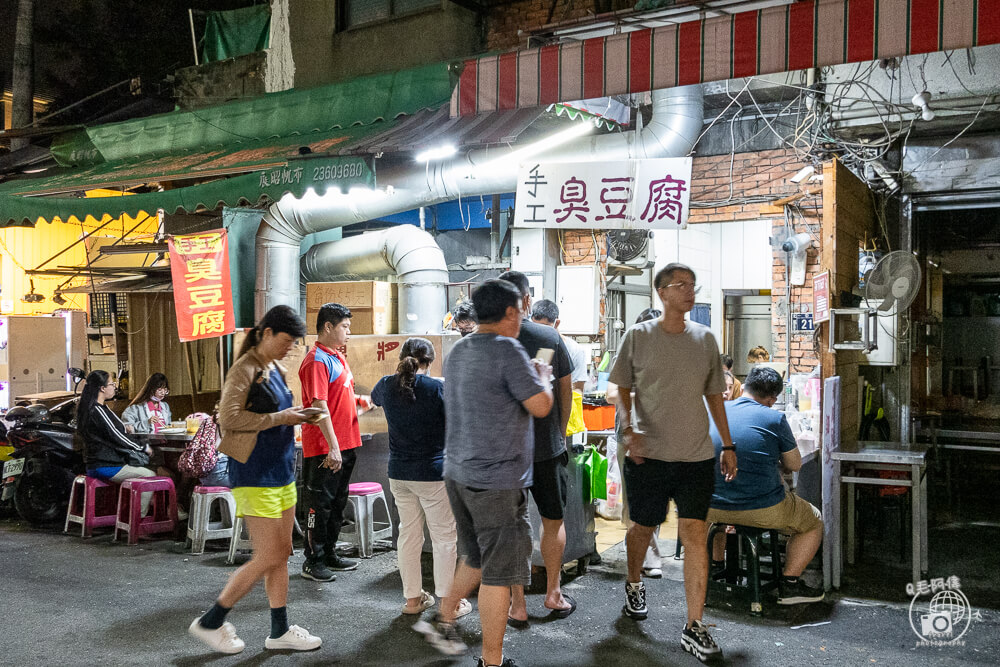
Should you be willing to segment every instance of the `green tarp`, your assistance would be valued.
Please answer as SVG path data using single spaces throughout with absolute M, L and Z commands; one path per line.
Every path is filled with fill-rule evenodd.
M 32 197 L 0 194 L 0 221 L 16 224 L 34 224 L 39 217 L 49 221 L 56 217 L 63 220 L 93 218 L 100 221 L 106 216 L 117 217 L 123 214 L 135 216 L 141 212 L 154 216 L 159 208 L 170 214 L 184 211 L 191 212 L 200 209 L 213 210 L 220 205 L 238 206 L 247 204 L 255 205 L 263 195 L 275 201 L 288 192 L 300 198 L 310 187 L 318 194 L 323 194 L 331 187 L 343 192 L 354 186 L 374 187 L 375 180 L 370 158 L 353 157 L 330 157 L 293 161 L 283 166 L 191 186 L 158 192 L 112 197 L 79 198 L 69 197 Z
M 236 10 L 207 12 L 207 18 L 202 51 L 202 63 L 213 62 L 268 49 L 269 44 L 270 22 L 271 15 L 270 8 L 266 3 Z
M 393 73 L 362 77 L 342 83 L 310 89 L 285 91 L 193 111 L 183 111 L 94 127 L 57 137 L 52 144 L 52 154 L 62 166 L 82 166 L 134 157 L 205 150 L 321 133 L 391 119 L 423 109 L 440 107 L 450 101 L 452 85 L 448 64 L 436 64 Z
M 356 185 L 375 185 L 371 159 L 338 154 L 339 146 L 389 130 L 397 117 L 443 106 L 450 100 L 452 82 L 447 64 L 437 64 L 394 73 L 370 76 L 321 88 L 287 91 L 195 111 L 173 113 L 89 128 L 56 138 L 51 150 L 63 169 L 0 184 L 0 226 L 34 224 L 36 220 L 102 218 L 107 215 L 186 211 L 257 203 L 263 195 L 275 200 L 287 192 L 300 196 L 310 187 L 323 194 L 329 186 L 344 190 Z M 82 198 L 67 195 L 97 188 L 123 188 L 145 183 L 204 181 L 213 178 L 218 180 L 156 192 L 125 196 Z M 299 148 L 307 147 L 312 154 L 303 160 Z

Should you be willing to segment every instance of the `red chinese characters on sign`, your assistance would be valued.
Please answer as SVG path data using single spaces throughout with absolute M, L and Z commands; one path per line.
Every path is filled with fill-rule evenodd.
M 644 210 L 640 217 L 643 221 L 652 222 L 664 219 L 680 223 L 683 210 L 682 197 L 687 185 L 685 181 L 667 176 L 661 179 L 654 180 L 649 183 L 649 197 Z
M 235 332 L 235 321 L 232 299 L 228 253 L 228 242 L 226 230 L 220 229 L 191 235 L 175 236 L 168 239 L 172 280 L 179 338 L 182 342 L 225 335 Z
M 824 272 L 814 276 L 813 281 L 813 317 L 814 325 L 829 320 L 830 316 L 829 285 L 829 272 Z
M 399 347 L 400 343 L 393 341 L 388 342 L 380 341 L 377 346 L 377 361 L 385 361 L 387 353 L 392 351 Z

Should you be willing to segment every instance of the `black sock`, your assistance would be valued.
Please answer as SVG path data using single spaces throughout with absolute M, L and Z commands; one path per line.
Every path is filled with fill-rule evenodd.
M 278 608 L 271 608 L 271 632 L 270 637 L 275 640 L 285 634 L 289 628 L 287 617 L 287 607 L 283 606 Z
M 223 624 L 227 615 L 231 610 L 231 607 L 224 607 L 217 602 L 200 619 L 199 624 L 203 627 L 211 630 L 220 628 Z
M 714 558 L 711 562 L 712 569 L 724 569 L 726 564 L 726 560 L 714 560 Z
M 794 576 L 783 575 L 782 578 L 783 582 L 785 583 L 794 585 L 798 582 L 799 578 L 798 576 Z

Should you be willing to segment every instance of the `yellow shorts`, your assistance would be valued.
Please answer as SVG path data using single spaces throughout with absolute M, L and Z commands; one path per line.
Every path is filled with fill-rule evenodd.
M 238 517 L 251 516 L 270 518 L 281 518 L 283 512 L 295 506 L 297 499 L 297 493 L 295 483 L 293 482 L 283 487 L 233 487 L 232 492 L 236 502 L 236 513 Z

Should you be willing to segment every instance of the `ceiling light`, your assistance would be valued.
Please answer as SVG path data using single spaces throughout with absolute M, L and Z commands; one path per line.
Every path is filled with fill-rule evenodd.
M 472 176 L 476 173 L 491 172 L 497 169 L 512 165 L 517 166 L 526 160 L 539 154 L 552 149 L 591 132 L 597 127 L 593 121 L 582 121 L 574 124 L 567 128 L 538 141 L 527 145 L 506 155 L 477 166 L 473 171 Z
M 52 297 L 52 301 L 58 305 L 66 305 L 67 301 L 60 292 L 55 292 Z
M 912 101 L 913 104 L 921 109 L 921 118 L 926 121 L 930 121 L 935 118 L 935 114 L 929 105 L 932 95 L 927 91 L 925 90 L 913 96 Z
M 432 149 L 425 150 L 417 154 L 415 158 L 417 162 L 425 163 L 431 161 L 444 159 L 452 156 L 457 153 L 457 148 L 453 145 L 449 144 L 445 144 Z

